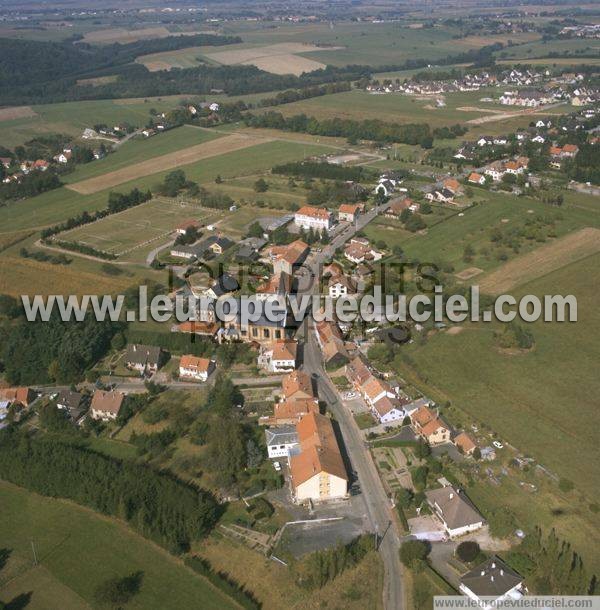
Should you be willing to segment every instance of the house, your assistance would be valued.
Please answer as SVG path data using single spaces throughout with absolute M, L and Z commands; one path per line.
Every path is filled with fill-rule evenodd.
M 504 172 L 507 174 L 518 175 L 523 175 L 525 168 L 519 161 L 507 161 L 504 165 Z
M 183 355 L 180 360 L 179 371 L 179 375 L 180 379 L 187 379 L 205 382 L 215 369 L 215 361 L 205 358 L 198 357 L 191 355 Z
M 199 244 L 191 245 L 185 245 L 175 244 L 170 251 L 170 255 L 174 257 L 181 258 L 189 260 L 196 259 L 200 259 L 203 255 L 206 249 Z
M 309 399 L 313 399 L 315 395 L 313 391 L 311 379 L 309 375 L 305 372 L 300 370 L 296 370 L 285 376 L 282 381 L 282 393 L 285 400 Z
M 382 195 L 386 197 L 390 197 L 395 191 L 396 182 L 392 180 L 388 179 L 381 179 L 375 188 L 373 192 L 377 195 Z
M 300 266 L 306 257 L 309 251 L 309 246 L 301 240 L 296 240 L 289 244 L 281 246 L 273 246 L 268 253 L 273 265 L 274 273 L 276 275 L 284 272 L 291 276 L 294 272 L 296 268 Z
M 427 423 L 419 432 L 420 436 L 432 446 L 449 442 L 451 439 L 451 428 L 443 422 L 440 418 L 436 417 L 436 418 Z
M 127 367 L 140 373 L 142 376 L 156 373 L 162 364 L 163 357 L 163 353 L 160 347 L 137 344 L 128 344 L 125 356 L 125 362 Z
M 454 192 L 446 188 L 443 188 L 438 190 L 434 190 L 426 194 L 425 197 L 428 201 L 434 201 L 442 203 L 453 203 L 453 201 L 455 194 Z
M 361 206 L 358 204 L 341 204 L 338 210 L 338 217 L 340 221 L 351 222 L 353 223 L 357 220 L 360 213 Z
M 98 419 L 104 421 L 115 420 L 117 417 L 121 408 L 125 395 L 119 392 L 113 391 L 96 390 L 92 398 L 90 409 L 90 414 L 93 419 Z
M 68 390 L 61 390 L 56 399 L 56 406 L 60 409 L 68 413 L 71 419 L 75 421 L 79 420 L 86 408 L 86 404 L 85 395 L 81 393 Z
M 346 275 L 334 275 L 329 278 L 328 283 L 329 296 L 333 299 L 336 299 L 340 297 L 356 294 L 357 290 L 356 282 L 350 277 Z
M 366 244 L 356 240 L 352 240 L 344 250 L 344 255 L 346 259 L 356 264 L 359 264 L 366 261 L 370 261 L 370 262 L 379 260 L 383 257 L 382 253 L 375 250 L 366 241 Z
M 501 161 L 495 161 L 487 166 L 484 170 L 484 174 L 491 177 L 494 182 L 500 182 L 505 172 L 503 164 Z
M 12 158 L 8 157 L 0 157 L 0 163 L 5 169 L 9 169 L 12 163 Z
M 283 458 L 288 458 L 291 450 L 298 447 L 298 435 L 296 431 L 296 426 L 288 424 L 269 428 L 265 430 L 265 433 L 268 456 L 270 459 Z
M 462 187 L 458 180 L 454 178 L 449 178 L 443 181 L 443 188 L 448 190 L 457 195 L 462 191 Z
M 478 607 L 486 610 L 501 606 L 503 601 L 519 600 L 526 592 L 523 578 L 505 563 L 495 555 L 463 575 L 460 580 L 459 591 L 476 602 Z
M 292 371 L 296 368 L 297 352 L 298 342 L 293 339 L 287 339 L 285 338 L 262 345 L 260 351 L 258 358 L 258 365 L 269 372 L 274 373 L 284 373 Z
M 340 328 L 336 322 L 323 320 L 315 325 L 315 332 L 318 344 L 321 349 L 324 361 L 327 367 L 336 367 L 344 365 L 349 360 L 349 355 Z
M 401 214 L 405 209 L 409 209 L 413 203 L 412 199 L 406 197 L 402 199 L 395 199 L 389 206 L 383 216 L 394 219 L 400 219 Z
M 427 501 L 435 515 L 439 518 L 446 532 L 451 539 L 482 528 L 485 522 L 483 518 L 464 493 L 456 490 L 451 486 L 446 486 L 441 488 L 426 491 L 425 494 Z
M 328 231 L 333 227 L 332 213 L 327 210 L 328 209 L 310 206 L 303 206 L 294 214 L 294 221 L 295 225 L 306 230 L 312 229 L 319 232 Z
M 32 165 L 32 169 L 39 171 L 45 171 L 49 168 L 50 164 L 49 162 L 41 159 L 37 159 L 39 160 L 34 161 Z
M 291 485 L 294 498 L 298 502 L 310 501 L 317 502 L 347 497 L 348 488 L 348 478 L 344 464 L 331 421 L 328 417 L 314 413 L 309 413 L 300 419 L 296 427 L 299 444 L 299 452 L 292 455 L 288 458 Z
M 236 279 L 229 273 L 225 272 L 216 280 L 211 287 L 206 290 L 206 296 L 213 299 L 217 299 L 227 294 L 234 292 L 240 288 L 240 287 Z
M 345 371 L 346 377 L 354 386 L 359 392 L 361 387 L 361 386 L 373 375 L 369 364 L 366 358 L 362 354 L 358 353 L 350 362 L 346 364 Z
M 31 388 L 22 386 L 20 387 L 16 387 L 0 389 L 0 400 L 20 404 L 24 407 L 28 407 L 37 397 L 36 392 Z
M 280 274 L 270 276 L 267 280 L 261 283 L 256 289 L 256 298 L 259 300 L 266 300 L 277 297 L 283 297 L 292 291 L 293 280 L 292 276 L 285 272 L 278 273 Z
M 477 446 L 476 442 L 466 432 L 462 432 L 456 436 L 453 441 L 456 447 L 465 455 L 472 455 L 472 454 Z
M 317 398 L 296 398 L 282 401 L 274 404 L 273 416 L 267 419 L 277 425 L 286 424 L 295 424 L 305 415 L 309 413 L 319 413 L 319 407 Z
M 484 185 L 485 183 L 485 177 L 479 173 L 473 172 L 469 175 L 468 180 L 468 182 L 472 184 Z
M 398 397 L 391 398 L 386 395 L 375 402 L 371 407 L 371 412 L 381 424 L 396 422 L 403 420 L 407 413 L 402 406 L 410 401 L 407 397 L 397 398 Z
M 579 151 L 579 149 L 577 145 L 571 144 L 565 144 L 562 148 L 562 150 L 561 157 L 566 158 L 572 158 L 576 156 Z
M 68 149 L 65 149 L 64 151 L 54 157 L 54 160 L 58 162 L 59 163 L 65 164 L 69 162 L 72 157 L 72 151 Z

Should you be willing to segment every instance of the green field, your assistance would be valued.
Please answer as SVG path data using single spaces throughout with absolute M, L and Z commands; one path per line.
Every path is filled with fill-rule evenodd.
M 199 129 L 192 126 L 185 125 L 147 139 L 142 136 L 125 143 L 114 152 L 101 159 L 77 167 L 74 172 L 64 176 L 63 181 L 67 183 L 72 183 L 114 171 L 145 160 L 166 154 L 218 138 L 219 134 L 205 130 Z
M 588 226 L 596 227 L 600 226 L 600 210 L 593 204 L 593 197 L 572 194 L 567 195 L 565 204 L 559 211 L 530 198 L 517 198 L 510 195 L 473 188 L 474 200 L 481 203 L 463 211 L 461 217 L 457 213 L 430 227 L 425 235 L 408 233 L 402 230 L 398 238 L 392 228 L 389 236 L 381 231 L 377 237 L 372 231 L 371 237 L 389 241 L 390 245 L 400 245 L 409 258 L 430 262 L 442 261 L 453 265 L 457 273 L 469 267 L 476 267 L 488 271 L 499 266 L 501 262 L 496 256 L 496 251 L 490 241 L 490 232 L 496 228 L 506 232 L 514 227 L 521 227 L 539 215 L 545 218 L 554 218 L 556 234 L 559 237 L 577 229 Z M 541 245 L 534 240 L 522 240 L 520 254 L 530 251 Z M 477 253 L 469 263 L 463 261 L 463 255 L 466 245 L 471 245 Z M 508 250 L 507 255 L 512 258 L 516 255 Z M 488 252 L 483 251 L 487 247 Z
M 497 55 L 499 59 L 507 59 L 511 58 L 520 59 L 525 63 L 529 59 L 542 57 L 546 57 L 551 53 L 559 57 L 571 57 L 575 59 L 579 55 L 587 55 L 593 57 L 600 57 L 600 50 L 597 41 L 589 39 L 555 39 L 546 41 L 536 41 L 502 50 Z M 580 63 L 587 63 L 587 59 L 581 58 Z M 548 61 L 552 61 L 551 57 Z
M 31 596 L 27 608 L 31 610 L 83 609 L 92 606 L 95 588 L 108 578 L 126 576 L 138 572 L 143 572 L 140 592 L 127 604 L 127 608 L 150 609 L 174 609 L 197 607 L 212 609 L 235 608 L 235 604 L 215 589 L 206 581 L 183 566 L 182 562 L 138 535 L 120 522 L 99 515 L 68 502 L 42 497 L 6 483 L 0 483 L 0 496 L 3 518 L 0 525 L 0 546 L 10 553 L 7 563 L 0 571 L 0 599 L 4 602 L 14 601 L 19 596 Z M 38 566 L 33 565 L 32 540 L 38 557 Z
M 196 181 L 211 191 L 213 187 L 215 176 L 220 175 L 226 179 L 268 171 L 274 164 L 303 159 L 307 156 L 324 154 L 334 151 L 326 145 L 308 144 L 280 140 L 269 142 L 219 156 L 205 159 L 182 168 L 189 179 Z M 65 188 L 60 188 L 41 195 L 0 208 L 0 226 L 8 228 L 10 233 L 28 227 L 39 228 L 53 224 L 86 210 L 91 212 L 106 207 L 108 193 L 104 191 L 84 196 Z M 162 172 L 120 185 L 116 191 L 125 192 L 135 187 L 146 189 L 157 185 L 168 172 Z

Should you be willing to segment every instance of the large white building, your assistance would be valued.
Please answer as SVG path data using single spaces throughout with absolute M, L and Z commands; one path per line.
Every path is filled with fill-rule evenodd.
M 265 434 L 268 453 L 268 457 L 272 459 L 283 458 L 288 458 L 291 452 L 298 447 L 298 436 L 294 425 L 282 425 L 269 428 L 265 430 Z
M 332 230 L 333 222 L 333 218 L 331 213 L 327 209 L 309 206 L 304 206 L 295 213 L 294 220 L 295 225 L 306 230 L 312 229 L 319 232 Z

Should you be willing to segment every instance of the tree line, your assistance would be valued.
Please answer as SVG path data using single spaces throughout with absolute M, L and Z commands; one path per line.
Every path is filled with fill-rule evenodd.
M 45 496 L 68 499 L 101 513 L 123 519 L 144 536 L 174 552 L 187 552 L 191 543 L 207 535 L 218 519 L 218 503 L 210 493 L 187 484 L 174 477 L 143 465 L 114 459 L 60 439 L 40 434 L 31 435 L 9 427 L 0 434 L 0 478 Z
M 408 124 L 390 123 L 375 119 L 359 121 L 350 119 L 335 118 L 322 120 L 302 114 L 289 117 L 285 117 L 280 113 L 273 111 L 258 115 L 247 116 L 245 120 L 246 124 L 251 127 L 277 129 L 287 131 L 306 133 L 313 135 L 344 137 L 352 141 L 361 140 L 368 140 L 387 143 L 394 142 L 414 145 L 427 143 L 432 138 L 429 125 L 424 123 L 414 124 Z

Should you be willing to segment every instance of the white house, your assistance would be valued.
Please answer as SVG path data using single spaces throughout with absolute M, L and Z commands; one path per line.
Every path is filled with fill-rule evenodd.
M 98 419 L 105 421 L 115 420 L 118 415 L 124 399 L 125 395 L 119 392 L 111 391 L 96 390 L 92 398 L 90 406 L 90 416 L 94 419 Z
M 327 209 L 309 206 L 303 206 L 294 214 L 294 221 L 295 225 L 304 229 L 307 230 L 313 229 L 319 232 L 328 231 L 332 228 L 333 224 L 332 214 Z
M 451 539 L 482 528 L 485 522 L 483 518 L 475 508 L 465 494 L 456 490 L 451 486 L 442 487 L 442 488 L 425 491 L 427 501 L 435 514 L 441 522 L 446 532 Z
M 298 342 L 293 339 L 281 339 L 261 346 L 258 358 L 258 365 L 269 372 L 274 373 L 284 373 L 293 371 L 296 367 L 297 349 Z
M 298 448 L 299 443 L 295 425 L 283 425 L 269 428 L 265 430 L 265 434 L 268 454 L 268 457 L 272 459 L 281 458 L 288 458 L 292 449 Z
M 459 588 L 460 592 L 476 602 L 479 608 L 486 610 L 500 606 L 502 601 L 519 600 L 525 594 L 526 590 L 522 577 L 515 571 L 497 557 L 493 556 L 461 577 Z
M 357 291 L 356 283 L 351 277 L 344 275 L 337 275 L 331 277 L 328 282 L 329 295 L 331 299 L 336 299 L 340 297 L 355 294 Z
M 505 172 L 502 162 L 496 161 L 487 166 L 484 170 L 485 175 L 490 176 L 495 183 L 501 181 Z
M 191 355 L 183 355 L 180 360 L 179 373 L 179 378 L 206 382 L 208 378 L 215 368 L 215 362 L 209 359 L 198 357 Z

